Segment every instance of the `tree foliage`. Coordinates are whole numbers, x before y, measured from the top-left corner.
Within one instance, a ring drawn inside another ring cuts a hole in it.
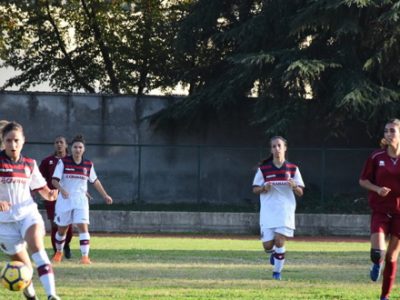
[[[204,110],[226,112],[238,101],[252,94],[254,105],[253,123],[263,125],[267,134],[285,133],[294,120],[301,118],[302,122],[322,123],[332,135],[344,133],[343,127],[348,120],[356,119],[366,124],[368,130],[376,133],[386,118],[399,115],[399,62],[399,27],[400,5],[398,1],[358,0],[246,0],[214,1],[198,0],[191,8],[188,16],[183,23],[178,36],[179,50],[194,63],[189,75],[182,71],[181,76],[189,84],[194,86],[190,97],[172,107],[165,116],[175,118],[189,116],[194,121],[193,115]]]
[[[48,0],[38,0],[34,1],[4,1],[0,8],[0,18],[5,21],[1,27],[3,35],[0,44],[0,54],[5,66],[12,67],[21,73],[7,81],[3,89],[16,85],[24,89],[47,80],[55,91],[77,91],[113,93],[136,93],[140,95],[151,89],[173,85],[169,68],[172,58],[172,47],[177,28],[175,24],[183,15],[184,1],[135,0],[131,1],[114,0],[110,1],[86,0],[54,1]]]

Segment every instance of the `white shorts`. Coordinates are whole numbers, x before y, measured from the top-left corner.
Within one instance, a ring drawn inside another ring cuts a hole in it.
[[[43,237],[45,234],[45,230],[43,218],[37,209],[35,209],[30,214],[20,221],[4,223],[0,223],[0,249],[5,253],[9,255],[13,255],[22,251],[26,246],[25,240],[24,240],[26,232],[32,225],[37,224],[41,226],[42,228]]]
[[[274,240],[276,232],[287,237],[293,237],[294,235],[294,230],[290,228],[286,227],[282,227],[270,228],[261,227],[260,230],[260,238],[262,242],[265,242]]]
[[[68,211],[62,212],[56,212],[54,222],[59,226],[67,226],[71,224],[89,224],[89,210],[87,209],[73,209]]]

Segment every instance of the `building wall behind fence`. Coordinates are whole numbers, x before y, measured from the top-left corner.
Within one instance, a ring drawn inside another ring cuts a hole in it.
[[[117,203],[125,204],[138,203],[159,203],[164,204],[179,203],[225,205],[242,205],[257,204],[258,198],[250,192],[252,183],[258,160],[267,155],[266,142],[261,129],[250,127],[244,121],[248,116],[245,109],[242,114],[219,120],[207,120],[196,130],[185,130],[185,127],[175,124],[156,130],[151,124],[149,117],[166,107],[171,99],[159,97],[145,97],[141,99],[131,96],[111,96],[72,94],[34,93],[0,93],[0,119],[16,120],[24,126],[27,143],[24,152],[39,161],[52,152],[52,143],[55,136],[61,134],[70,139],[77,133],[85,134],[87,142],[87,157],[94,161],[96,170],[102,182]],[[365,194],[358,185],[358,177],[363,163],[371,150],[366,148],[356,149],[310,148],[290,147],[289,152],[289,160],[299,165],[306,185],[308,197],[302,199],[299,205],[312,207],[317,203],[323,206],[326,201],[353,202],[365,198]],[[96,204],[103,202],[94,192]]]

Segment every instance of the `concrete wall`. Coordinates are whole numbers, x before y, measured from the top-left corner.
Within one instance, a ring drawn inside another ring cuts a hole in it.
[[[240,234],[255,235],[259,234],[259,222],[257,213],[216,213],[194,212],[148,212],[126,211],[90,211],[90,232],[96,232],[119,233],[201,233],[224,234]],[[330,215],[308,214],[296,214],[296,230],[295,235],[305,235],[310,236],[321,235],[344,236],[369,236],[369,215]],[[44,218],[46,218],[45,213],[41,211]]]

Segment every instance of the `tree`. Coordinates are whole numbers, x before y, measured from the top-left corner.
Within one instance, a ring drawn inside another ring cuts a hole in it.
[[[171,26],[175,21],[170,19],[179,15],[171,14],[171,8],[183,1],[136,0],[132,1],[115,0],[111,1],[81,0],[65,1],[35,0],[37,1],[8,1],[0,6],[0,18],[9,22],[1,27],[3,35],[0,45],[0,54],[5,66],[12,67],[22,73],[7,81],[3,89],[16,85],[23,90],[46,80],[55,91],[77,91],[115,93],[136,93],[140,96],[149,90],[171,84],[171,74],[165,66],[170,65],[172,43],[177,29]]]
[[[178,42],[181,46],[180,51],[194,63],[189,77],[184,71],[180,74],[193,88],[190,97],[172,106],[164,115],[169,118],[183,118],[190,115],[190,120],[196,120],[195,116],[206,110],[221,114],[231,111],[233,106],[250,95],[254,96],[254,108],[252,122],[263,126],[267,134],[286,133],[293,122],[297,121],[319,123],[331,135],[345,134],[344,126],[349,120],[356,119],[366,124],[371,133],[376,135],[382,119],[399,112],[399,20],[400,5],[395,1],[353,0],[296,0],[292,1],[272,0],[265,1],[249,0],[214,1],[199,0],[194,3],[179,32]]]

